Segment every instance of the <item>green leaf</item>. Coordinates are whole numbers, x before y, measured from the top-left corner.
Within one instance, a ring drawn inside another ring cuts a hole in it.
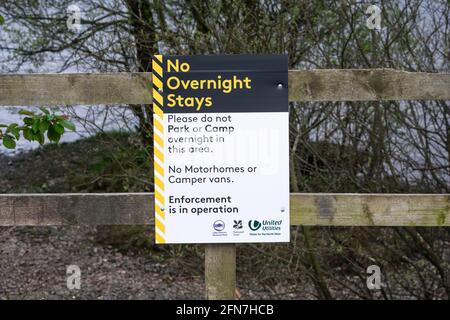
[[[30,133],[31,131],[32,141],[39,141],[40,137],[40,134],[39,133],[35,133],[31,128]]]
[[[17,123],[11,123],[7,128],[6,133],[10,133],[11,134],[18,140],[20,137],[20,128],[19,128]]]
[[[40,133],[38,136],[38,142],[41,144],[39,145],[43,145],[45,141],[45,138],[43,133]]]
[[[67,120],[63,120],[65,121],[61,121],[60,123],[63,127],[72,131],[76,131],[76,128],[72,121]]]
[[[58,124],[53,125],[54,130],[60,135],[62,135],[63,134],[65,130],[63,126],[61,124],[57,123]]]
[[[33,125],[34,121],[34,119],[29,117],[27,117],[23,119],[23,121],[26,125],[31,126]]]
[[[32,129],[34,133],[38,133],[40,132],[39,128],[40,130],[40,119],[38,118],[33,120],[35,121],[34,122],[32,126]]]
[[[59,142],[61,135],[56,131],[55,126],[50,126],[47,133],[47,136],[49,140],[55,142]]]
[[[24,115],[33,116],[35,115],[34,112],[29,111],[29,110],[22,109],[18,112],[20,115]]]
[[[40,132],[44,133],[44,132],[49,128],[50,124],[51,123],[46,120],[42,119],[40,122],[39,128]]]
[[[13,138],[12,136],[6,135],[4,136],[3,137],[3,144],[6,148],[10,149],[14,149],[16,147],[16,143]]]
[[[4,20],[5,21],[3,17],[3,16],[0,15],[0,25],[4,24]]]
[[[17,128],[14,128],[11,132],[14,136],[16,139],[17,140],[21,139],[20,138],[20,129],[16,127]]]
[[[26,140],[31,141],[33,140],[32,134],[30,129],[29,128],[25,128],[24,130],[23,128],[23,135]]]
[[[14,128],[18,127],[18,124],[17,123],[13,123],[9,125],[6,132],[12,132],[10,131],[14,130]]]
[[[44,114],[48,115],[51,113],[45,108],[41,107],[39,108]]]

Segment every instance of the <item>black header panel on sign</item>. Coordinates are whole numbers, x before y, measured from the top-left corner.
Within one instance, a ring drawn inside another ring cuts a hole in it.
[[[162,76],[163,88],[162,95],[164,99],[162,107],[164,113],[194,113],[217,112],[288,112],[288,60],[286,55],[213,55],[209,56],[163,56],[163,72]]]

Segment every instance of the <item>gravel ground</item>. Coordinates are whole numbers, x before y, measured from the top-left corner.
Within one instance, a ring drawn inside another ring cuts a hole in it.
[[[123,255],[112,247],[99,245],[93,242],[94,228],[82,227],[56,227],[34,228],[2,227],[0,231],[0,299],[203,299],[203,280],[199,277],[187,277],[181,275],[170,267],[149,257],[131,254]],[[69,290],[66,283],[67,279],[66,268],[70,265],[78,265],[81,270],[81,290]]]

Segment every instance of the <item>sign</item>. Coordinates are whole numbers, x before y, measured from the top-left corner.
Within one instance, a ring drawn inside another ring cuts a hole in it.
[[[153,75],[154,151],[155,218],[155,233],[156,243],[204,243],[289,242],[289,159],[288,124],[288,89],[287,56],[281,55],[156,56],[152,60]]]

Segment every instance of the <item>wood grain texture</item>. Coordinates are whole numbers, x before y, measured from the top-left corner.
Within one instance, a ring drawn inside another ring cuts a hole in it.
[[[0,105],[15,106],[67,105],[94,104],[130,104],[151,103],[151,73],[79,73],[75,74],[4,74],[0,75]]]
[[[390,69],[323,69],[325,70],[289,71],[289,101],[367,101],[400,100],[443,100],[450,99],[450,73],[425,73],[401,71]]]
[[[236,248],[234,244],[209,244],[205,246],[205,283],[206,299],[211,300],[235,300],[236,276]]]
[[[291,199],[291,225],[349,226],[450,226],[450,194],[292,194]]]
[[[0,194],[0,225],[30,226],[39,225],[134,225],[153,224],[153,216],[152,212],[153,204],[153,195],[148,193],[122,193],[118,194],[110,193],[105,194]]]
[[[450,194],[291,194],[291,225],[348,226],[450,226]],[[153,194],[147,193],[110,193],[106,194],[0,194],[0,226],[41,225],[138,225],[153,224]]]
[[[420,73],[400,71],[389,69],[361,69],[357,70],[333,69],[323,69],[321,70],[302,70],[289,72],[289,101],[363,101],[386,100],[443,100],[450,99],[450,73]],[[80,73],[76,74],[0,74],[0,106],[76,105],[85,104],[148,104],[152,101],[150,92],[151,84],[151,73]]]

